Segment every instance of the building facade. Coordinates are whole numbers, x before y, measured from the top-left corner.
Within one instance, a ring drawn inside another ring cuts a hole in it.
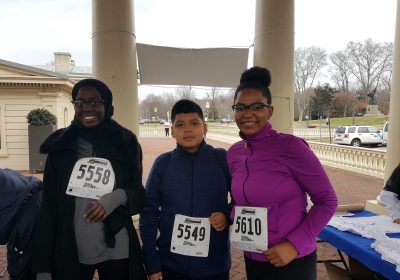
[[[0,166],[18,170],[29,170],[29,153],[28,124],[26,120],[26,116],[31,110],[39,108],[45,108],[57,117],[57,128],[67,127],[73,119],[74,111],[71,102],[71,94],[74,84],[82,78],[90,77],[90,73],[77,73],[73,71],[75,67],[69,53],[55,53],[55,65],[34,67],[3,60],[0,59]],[[51,69],[55,69],[52,71],[41,69],[46,68]],[[56,63],[61,61],[62,65]],[[59,72],[55,72],[56,68]]]

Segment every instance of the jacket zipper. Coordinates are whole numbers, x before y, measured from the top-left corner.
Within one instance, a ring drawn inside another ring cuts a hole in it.
[[[245,184],[249,176],[248,159],[253,153],[253,151],[251,145],[246,142],[248,141],[245,141],[245,153],[248,147],[250,151],[251,152],[248,157],[247,155],[245,160],[246,172],[246,177],[244,181],[243,182],[242,189],[242,193],[245,200],[248,205],[250,205],[250,203],[247,198],[245,192]]]
[[[194,155],[191,155],[191,215],[189,216],[193,217],[194,205],[193,206],[194,202]],[[192,260],[189,256],[189,275],[190,273],[192,264]]]

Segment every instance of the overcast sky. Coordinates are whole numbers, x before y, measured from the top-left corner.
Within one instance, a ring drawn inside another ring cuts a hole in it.
[[[0,0],[0,58],[28,65],[42,65],[53,61],[53,52],[69,52],[78,66],[91,66],[91,0]],[[135,0],[135,26],[137,42],[158,45],[189,48],[249,46],[253,43],[254,35],[255,0]],[[324,48],[329,53],[344,49],[349,40],[360,41],[370,38],[376,42],[394,41],[396,0],[295,0],[295,48],[315,45]]]

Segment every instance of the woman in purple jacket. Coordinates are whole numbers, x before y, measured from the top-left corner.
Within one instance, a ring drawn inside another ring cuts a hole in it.
[[[337,198],[330,182],[321,164],[304,140],[289,134],[279,133],[272,129],[269,119],[272,115],[271,94],[268,87],[271,81],[270,73],[266,68],[254,67],[242,73],[239,85],[235,92],[233,108],[236,122],[243,140],[234,144],[228,151],[228,162],[232,177],[232,193],[236,204],[231,214],[234,221],[231,238],[235,246],[245,251],[246,274],[249,280],[258,279],[316,279],[316,237],[332,216],[337,206]],[[307,195],[310,196],[313,206],[307,212]]]

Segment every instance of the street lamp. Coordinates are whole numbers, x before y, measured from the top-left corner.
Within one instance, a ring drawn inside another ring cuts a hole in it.
[[[155,119],[154,125],[155,123],[155,127],[156,129],[156,124],[158,117],[157,119],[157,114],[158,108],[156,107],[154,107]]]
[[[206,116],[205,121],[207,122],[208,121],[208,117],[209,113],[210,103],[207,101],[205,105],[206,109]]]

